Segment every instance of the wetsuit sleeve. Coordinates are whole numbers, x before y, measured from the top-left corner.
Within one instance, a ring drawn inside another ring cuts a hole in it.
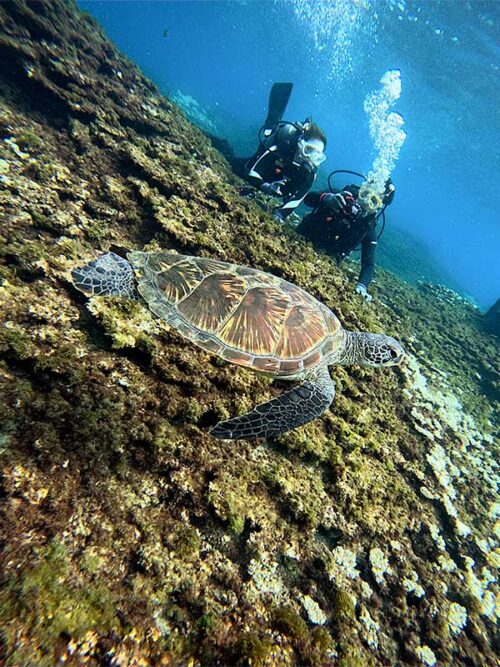
[[[304,179],[295,192],[291,194],[285,203],[278,209],[284,218],[291,214],[302,202],[310,189],[315,179],[315,174],[309,174]]]
[[[287,123],[281,125],[266,138],[264,143],[259,149],[253,157],[246,162],[246,169],[245,180],[258,189],[266,182],[272,182],[280,179],[283,176],[278,176],[275,170],[277,155],[286,156],[290,149],[288,143],[290,140],[290,135],[294,136],[297,132],[296,128],[291,124]]]
[[[274,155],[268,150],[258,153],[246,162],[246,169],[245,180],[258,189],[262,186],[263,182],[267,180],[268,173],[274,161]]]
[[[304,199],[304,204],[311,208],[316,208],[319,206],[322,192],[318,191],[312,191],[307,193]]]
[[[374,228],[369,230],[362,242],[361,267],[360,276],[359,274],[358,282],[368,288],[369,285],[373,277],[375,266],[375,258],[377,242],[377,238],[376,229]]]

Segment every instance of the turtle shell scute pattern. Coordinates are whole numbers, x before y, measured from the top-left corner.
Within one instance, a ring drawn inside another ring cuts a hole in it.
[[[180,255],[168,252],[151,253],[133,252],[127,256],[136,273],[139,292],[154,312],[175,327],[185,336],[208,352],[217,354],[231,362],[273,375],[294,376],[315,367],[342,342],[340,321],[326,306],[302,289],[282,279],[255,269],[214,260]]]

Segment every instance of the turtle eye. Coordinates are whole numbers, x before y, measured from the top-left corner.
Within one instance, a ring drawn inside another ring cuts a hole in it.
[[[392,359],[395,359],[399,357],[399,353],[394,349],[390,349],[390,355]]]

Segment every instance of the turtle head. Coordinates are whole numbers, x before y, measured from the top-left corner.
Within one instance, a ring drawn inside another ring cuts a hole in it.
[[[405,351],[402,345],[395,339],[389,336],[381,334],[363,333],[360,341],[358,362],[364,365],[375,367],[399,365],[405,355]]]

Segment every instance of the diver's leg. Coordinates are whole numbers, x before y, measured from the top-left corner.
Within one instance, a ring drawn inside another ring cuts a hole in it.
[[[264,132],[275,129],[276,125],[281,121],[284,114],[292,91],[293,85],[292,83],[275,83],[272,87],[269,98],[268,112],[266,120],[264,124]]]

